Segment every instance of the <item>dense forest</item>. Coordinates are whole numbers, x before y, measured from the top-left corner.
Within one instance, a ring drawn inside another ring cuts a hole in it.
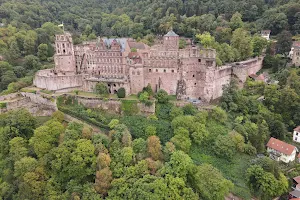
[[[0,115],[0,198],[5,199],[141,199],[193,199],[222,200],[230,192],[244,199],[249,199],[253,196],[265,200],[285,194],[289,189],[289,178],[300,174],[300,165],[296,163],[286,165],[278,163],[265,156],[256,157],[266,153],[265,144],[271,136],[291,142],[287,132],[300,122],[299,112],[300,104],[299,86],[300,82],[300,70],[296,68],[289,68],[275,74],[280,81],[278,85],[269,85],[259,81],[247,80],[244,89],[239,89],[235,79],[225,89],[220,105],[208,110],[198,111],[191,103],[177,108],[169,99],[167,94],[161,91],[154,95],[150,87],[144,90],[157,99],[155,114],[148,116],[137,115],[134,109],[130,109],[122,115],[110,114],[99,109],[90,109],[79,104],[73,96],[60,96],[57,101],[59,110],[45,121],[40,117],[33,117],[27,110],[16,110]],[[69,123],[64,121],[64,115],[61,111],[72,114],[102,127],[102,131],[96,132],[85,125],[73,122]],[[127,107],[134,108],[133,102],[124,101]],[[265,98],[263,101],[257,99],[263,94]]]
[[[290,178],[300,175],[300,165],[296,163],[285,165],[273,161],[266,156],[265,144],[271,136],[292,143],[289,132],[300,124],[300,69],[289,65],[287,56],[293,40],[298,40],[300,31],[300,2],[284,0],[166,0],[84,0],[43,1],[31,0],[2,0],[0,6],[0,87],[1,95],[12,93],[32,84],[32,78],[37,70],[53,67],[54,35],[63,31],[57,26],[63,22],[64,28],[72,33],[75,44],[94,39],[98,36],[113,37],[131,37],[139,41],[152,45],[158,37],[172,29],[181,36],[192,38],[197,45],[216,49],[218,65],[241,60],[265,54],[263,70],[268,72],[272,81],[279,84],[269,84],[248,79],[243,89],[239,89],[239,83],[234,79],[224,89],[224,93],[217,106],[200,111],[191,104],[181,107],[176,107],[163,90],[155,94],[150,87],[141,91],[140,100],[146,104],[150,97],[156,99],[156,113],[149,116],[136,115],[134,104],[122,100],[125,110],[124,115],[115,115],[106,113],[99,109],[90,109],[83,106],[71,97],[59,97],[57,101],[59,110],[50,118],[34,117],[26,110],[16,110],[0,115],[0,199],[60,199],[88,200],[105,199],[189,199],[220,200],[230,193],[245,199],[256,198],[266,200],[286,194],[291,186]],[[80,123],[64,121],[64,112],[100,127],[101,131],[94,131],[87,126]],[[259,32],[264,29],[271,29],[271,36],[277,43],[268,42],[259,36]],[[181,49],[186,44],[181,40]]]
[[[98,36],[113,37],[131,37],[148,44],[152,45],[159,36],[172,29],[181,36],[192,38],[194,42],[204,47],[210,47],[217,50],[217,62],[219,66],[225,63],[244,60],[250,57],[260,55],[268,43],[257,34],[264,29],[270,29],[273,38],[284,39],[274,51],[281,54],[286,54],[290,48],[293,34],[297,40],[297,35],[300,30],[300,4],[296,1],[264,1],[260,0],[252,1],[230,1],[224,0],[220,1],[174,0],[163,1],[159,0],[147,1],[96,1],[92,0],[82,1],[17,1],[2,1],[0,7],[0,16],[1,20],[0,27],[0,53],[2,61],[0,65],[0,91],[5,94],[17,91],[21,88],[31,84],[34,73],[40,69],[53,67],[53,50],[54,35],[62,31],[57,25],[63,23],[66,29],[72,33],[74,44],[82,43],[82,41],[94,39]],[[181,48],[185,47],[184,39],[180,44]]]

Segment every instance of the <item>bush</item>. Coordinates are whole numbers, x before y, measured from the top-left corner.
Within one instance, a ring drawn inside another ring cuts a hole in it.
[[[125,88],[121,87],[123,88],[119,88],[117,92],[118,99],[119,98],[125,98],[126,94]]]
[[[0,102],[0,108],[6,108],[7,107],[7,103],[3,102]]]
[[[155,96],[159,103],[168,103],[169,99],[168,97],[168,93],[164,90],[160,89]]]
[[[138,113],[139,111],[137,104],[137,102],[136,101],[128,100],[122,100],[122,103],[121,108],[125,115],[133,115]]]
[[[108,87],[105,83],[97,83],[95,88],[95,92],[98,94],[106,96],[108,96],[109,92]]]

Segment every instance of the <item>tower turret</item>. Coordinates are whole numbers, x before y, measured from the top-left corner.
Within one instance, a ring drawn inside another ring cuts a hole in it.
[[[73,47],[72,38],[70,33],[65,32],[64,34],[56,35],[55,46],[56,52],[54,56],[55,66],[55,71],[58,72],[76,72],[75,61],[74,51]]]
[[[170,31],[165,35],[164,36],[163,38],[164,46],[167,50],[178,50],[179,48],[179,35],[178,35],[172,30]]]

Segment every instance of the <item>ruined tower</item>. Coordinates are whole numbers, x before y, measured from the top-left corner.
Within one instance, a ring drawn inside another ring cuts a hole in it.
[[[75,61],[74,51],[73,47],[72,38],[70,33],[65,32],[65,33],[60,35],[56,35],[55,46],[56,51],[55,54],[54,58],[55,64],[55,70],[57,73],[76,72]]]
[[[178,35],[172,30],[170,31],[165,35],[164,35],[163,39],[163,43],[166,50],[176,50],[176,52],[179,48],[179,35]]]

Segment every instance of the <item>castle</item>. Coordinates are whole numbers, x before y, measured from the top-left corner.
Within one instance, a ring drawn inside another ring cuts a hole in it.
[[[85,42],[83,44],[73,45],[72,38],[70,34],[66,32],[61,35],[56,35],[55,46],[56,51],[54,57],[55,65],[54,69],[39,70],[36,74],[34,80],[34,86],[52,91],[63,92],[78,89],[85,91],[94,91],[95,85],[100,82],[106,83],[111,94],[116,93],[119,88],[123,87],[126,91],[126,95],[139,93],[146,86],[150,84],[153,90],[156,91],[163,89],[172,95],[177,95],[177,99],[197,99],[208,102],[221,96],[223,85],[228,84],[232,76],[238,77],[242,82],[246,80],[247,76],[251,74],[255,74],[261,67],[263,58],[259,57],[238,63],[234,63],[218,67],[216,65],[216,53],[214,49],[202,49],[194,45],[189,45],[183,49],[179,49],[179,36],[173,31],[169,31],[163,38],[162,42],[151,47],[143,43],[127,38],[119,38],[115,39],[99,38],[95,41]]]

